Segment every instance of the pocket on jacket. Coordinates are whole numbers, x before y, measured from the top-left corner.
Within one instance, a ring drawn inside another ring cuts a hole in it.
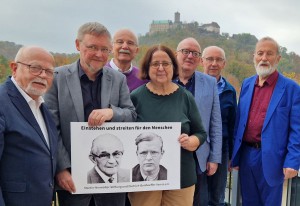
[[[26,190],[26,183],[18,182],[4,182],[2,186],[2,191],[11,192],[25,192]]]

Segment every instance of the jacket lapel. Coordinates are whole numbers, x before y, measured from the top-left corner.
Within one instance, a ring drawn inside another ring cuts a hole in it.
[[[79,76],[77,66],[77,62],[74,62],[70,68],[68,68],[68,69],[70,73],[69,75],[66,75],[66,79],[70,94],[71,94],[71,96],[77,117],[79,122],[84,122],[84,110],[81,108],[84,108],[83,104],[82,93]]]
[[[204,82],[203,77],[200,72],[197,72],[196,70],[195,75],[195,99],[198,100],[202,95],[203,97],[203,92],[205,88],[204,87]],[[196,102],[198,102],[197,100]]]
[[[108,101],[112,98],[110,98],[112,89],[112,79],[111,75],[105,67],[103,69],[103,75],[101,83],[101,108],[108,108],[110,102]]]
[[[263,129],[261,130],[264,130],[270,120],[272,115],[277,107],[277,106],[283,95],[285,90],[286,84],[285,86],[284,78],[279,73],[278,79],[275,86],[272,96],[270,100],[266,115],[263,126]]]
[[[45,138],[41,130],[39,125],[34,116],[28,104],[24,98],[15,86],[10,79],[6,82],[7,84],[8,90],[8,94],[12,102],[18,110],[22,115],[27,122],[33,127],[40,137],[48,149],[49,149],[45,140]]]

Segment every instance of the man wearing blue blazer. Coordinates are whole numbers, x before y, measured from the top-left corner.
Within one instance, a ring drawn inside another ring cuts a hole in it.
[[[256,69],[257,75],[245,79],[242,85],[239,101],[237,115],[235,133],[235,140],[232,159],[232,166],[239,170],[242,199],[243,206],[263,206],[268,205],[277,206],[281,205],[283,185],[284,180],[295,177],[299,168],[300,162],[300,88],[298,84],[280,74],[277,70],[277,66],[280,60],[279,45],[275,40],[269,37],[264,37],[257,42],[254,55],[254,64]]]
[[[222,123],[218,92],[217,87],[217,83],[215,78],[195,70],[202,63],[201,54],[201,47],[195,38],[186,38],[179,43],[177,47],[177,51],[176,55],[179,66],[179,78],[177,79],[177,83],[183,86],[191,92],[195,98],[198,109],[201,115],[203,125],[208,136],[206,141],[196,151],[194,156],[197,166],[197,182],[194,195],[194,206],[208,206],[208,193],[207,176],[212,176],[216,171],[220,162],[221,164],[222,148]]]
[[[22,206],[26,205],[35,206],[51,206],[54,192],[54,178],[56,167],[56,158],[58,137],[55,124],[51,118],[51,115],[44,103],[42,96],[52,85],[54,69],[54,58],[49,52],[39,47],[33,46],[21,47],[14,60],[10,65],[12,72],[12,77],[9,77],[0,87],[0,189],[0,206]]]
[[[107,121],[116,122],[130,122],[135,121],[136,117],[135,109],[131,101],[125,75],[112,69],[105,67],[107,61],[112,47],[111,36],[106,27],[97,22],[89,22],[84,24],[79,28],[76,41],[76,47],[80,54],[79,60],[71,64],[56,68],[57,73],[54,78],[53,85],[49,91],[45,96],[46,103],[50,110],[53,114],[58,130],[63,142],[63,146],[58,149],[58,173],[56,177],[58,185],[64,190],[57,190],[60,206],[87,206],[90,204],[112,206],[123,206],[125,203],[125,193],[84,194],[80,195],[70,194],[76,191],[70,171],[71,167],[70,163],[71,159],[71,145],[70,122],[87,122],[91,126],[95,126],[100,125]]]

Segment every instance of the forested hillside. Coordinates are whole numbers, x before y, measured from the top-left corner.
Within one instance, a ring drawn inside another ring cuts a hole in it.
[[[244,78],[248,77],[256,73],[253,64],[253,53],[257,38],[250,34],[235,34],[231,36],[225,36],[209,33],[203,33],[199,34],[199,31],[192,28],[188,29],[183,29],[179,28],[171,30],[168,32],[156,33],[152,35],[147,34],[139,37],[139,47],[140,49],[134,63],[138,65],[145,52],[151,45],[158,44],[163,44],[168,46],[175,51],[177,46],[178,42],[187,37],[193,37],[197,39],[201,45],[202,49],[211,45],[215,45],[223,48],[226,54],[227,64],[223,74],[234,86],[237,90],[239,92],[240,85]],[[300,55],[292,52],[287,53],[287,48],[281,47],[280,49],[282,57],[277,69],[288,77],[293,79],[300,83]],[[0,42],[0,80],[1,82],[10,74],[9,61],[13,59],[17,51],[22,46],[11,42]],[[53,53],[57,66],[71,63],[78,58],[78,54],[67,54]],[[200,66],[198,70],[203,70]]]

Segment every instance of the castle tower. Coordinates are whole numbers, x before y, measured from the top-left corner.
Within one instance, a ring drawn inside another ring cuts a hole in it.
[[[180,22],[180,13],[179,12],[175,12],[175,17],[174,22],[175,24],[179,24]]]

